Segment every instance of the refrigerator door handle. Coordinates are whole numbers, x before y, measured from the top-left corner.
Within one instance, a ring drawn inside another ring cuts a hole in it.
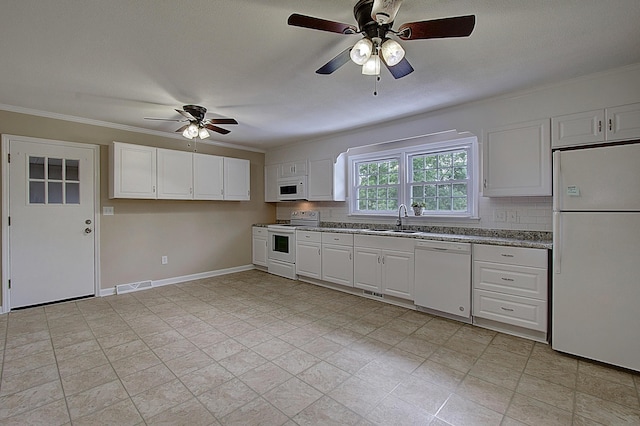
[[[561,151],[553,151],[553,175],[552,173],[554,189],[553,187],[553,210],[561,210],[560,201],[561,203],[561,193],[560,176],[561,166],[560,168]]]
[[[561,214],[558,212],[553,212],[553,239],[552,254],[554,273],[559,275],[561,272]]]

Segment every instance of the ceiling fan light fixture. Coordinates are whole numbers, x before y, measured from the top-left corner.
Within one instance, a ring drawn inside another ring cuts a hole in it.
[[[183,137],[184,137],[188,139],[193,139],[193,135],[192,137],[190,133],[189,134],[189,130],[188,128],[186,129],[182,132]]]
[[[191,123],[186,130],[191,138],[197,137],[199,133],[199,129],[197,124],[193,123]]]
[[[405,51],[399,43],[394,40],[388,39],[382,44],[381,48],[381,52],[383,57],[385,61],[388,66],[394,66],[401,62],[405,55]]]
[[[210,135],[206,128],[202,127],[199,129],[199,133],[198,135],[200,139],[205,139],[209,137]]]
[[[380,75],[381,63],[379,55],[372,55],[362,67],[362,75],[370,75],[375,76]]]
[[[350,55],[352,61],[358,65],[364,65],[370,58],[372,54],[373,50],[373,45],[372,41],[367,38],[363,38],[356,43],[351,50]]]
[[[374,0],[372,7],[371,17],[380,24],[387,24],[393,22],[403,0]]]

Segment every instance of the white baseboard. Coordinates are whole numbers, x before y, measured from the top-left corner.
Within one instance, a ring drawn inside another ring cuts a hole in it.
[[[200,273],[152,281],[152,285],[151,288],[181,283],[196,280],[231,274],[233,273],[242,272],[255,269],[254,265],[245,265],[243,266],[235,267]],[[104,289],[101,288],[99,296],[103,297],[117,294],[116,293],[116,286]],[[118,284],[121,285],[126,285],[131,283]]]

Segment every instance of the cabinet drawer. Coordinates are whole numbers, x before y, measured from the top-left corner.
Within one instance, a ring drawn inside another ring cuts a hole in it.
[[[540,300],[527,298],[482,290],[474,290],[473,295],[473,315],[479,317],[534,330],[545,332],[547,329],[547,302]]]
[[[527,266],[546,269],[548,267],[547,262],[547,249],[524,248],[518,247],[496,246],[474,244],[473,251],[474,261],[481,261],[501,263],[505,264]]]
[[[297,230],[296,233],[296,240],[299,242],[305,241],[308,242],[315,242],[320,243],[322,239],[322,234],[321,232],[313,231],[303,231]]]
[[[266,238],[268,234],[268,231],[266,227],[254,227],[253,226],[252,231],[253,236],[262,236]]]
[[[344,245],[353,246],[353,234],[329,233],[322,233],[322,243],[327,244]]]
[[[511,265],[506,265],[487,262],[475,261],[473,273],[474,281],[474,288],[497,292],[507,293],[512,295],[528,297],[543,300],[547,300],[547,270],[543,269]]]

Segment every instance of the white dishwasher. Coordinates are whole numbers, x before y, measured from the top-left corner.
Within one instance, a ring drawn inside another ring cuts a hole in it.
[[[423,240],[416,243],[415,252],[415,305],[422,310],[428,312],[433,311],[466,322],[471,322],[471,243],[432,241]]]

